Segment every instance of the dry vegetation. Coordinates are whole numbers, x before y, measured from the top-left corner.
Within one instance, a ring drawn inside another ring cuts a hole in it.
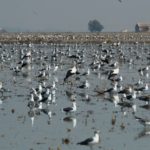
[[[54,33],[1,33],[0,36],[0,43],[41,43],[98,43],[105,42],[109,43],[118,42],[141,42],[150,43],[150,32],[142,32],[144,33],[138,32],[140,33],[128,32],[124,33],[118,32],[112,32],[106,33],[108,32],[98,33],[61,33],[58,32]]]

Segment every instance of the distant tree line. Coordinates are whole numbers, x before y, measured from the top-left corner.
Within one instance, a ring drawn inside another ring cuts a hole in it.
[[[104,28],[104,27],[98,20],[94,19],[95,20],[90,20],[88,23],[88,30],[91,32],[101,32]]]

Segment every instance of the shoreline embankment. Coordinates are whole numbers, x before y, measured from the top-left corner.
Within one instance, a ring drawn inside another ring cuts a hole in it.
[[[33,33],[29,33],[25,32],[23,33],[0,33],[0,42],[1,44],[6,43],[6,44],[17,43],[35,43],[39,44],[44,43],[84,43],[97,43],[97,44],[105,42],[106,43],[112,43],[116,42],[127,43],[150,43],[150,32],[137,32],[139,33],[131,32],[108,32],[94,33],[86,32],[82,33],[64,32],[56,32],[38,33],[39,32]]]

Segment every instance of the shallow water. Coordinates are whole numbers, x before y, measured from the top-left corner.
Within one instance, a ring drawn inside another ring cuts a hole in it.
[[[92,149],[97,150],[97,149],[110,150],[130,149],[135,150],[145,150],[149,149],[149,140],[150,136],[142,134],[142,133],[145,128],[135,119],[131,108],[126,110],[126,116],[121,110],[120,106],[115,107],[115,105],[109,101],[106,100],[108,94],[101,96],[97,96],[94,90],[97,87],[102,90],[112,87],[111,82],[108,78],[108,76],[102,74],[103,70],[93,70],[90,68],[91,73],[88,77],[80,75],[89,68],[89,64],[91,64],[93,60],[93,54],[98,52],[98,55],[103,55],[102,49],[112,49],[112,64],[117,59],[120,63],[120,72],[119,74],[123,76],[123,81],[119,84],[126,86],[129,84],[136,84],[140,77],[144,83],[140,87],[149,82],[149,70],[143,75],[138,74],[138,69],[145,67],[150,64],[150,45],[146,44],[123,44],[119,46],[114,46],[106,44],[102,47],[98,45],[84,45],[86,44],[78,45],[74,44],[70,45],[64,44],[49,44],[33,45],[29,48],[27,44],[21,45],[14,44],[12,45],[2,45],[1,52],[0,80],[3,84],[3,87],[6,89],[1,96],[2,104],[0,104],[0,121],[1,119],[0,128],[1,129],[0,136],[0,149],[10,149],[14,150],[19,149],[25,150],[30,149],[46,149],[81,150],[90,149],[90,147],[77,145],[76,143],[81,141],[89,137],[93,136],[93,132],[97,129],[100,130],[100,144],[94,145]],[[57,78],[56,87],[56,104],[50,104],[49,108],[52,112],[52,117],[50,121],[48,116],[41,112],[40,115],[35,115],[34,124],[31,124],[31,119],[28,114],[30,110],[27,106],[30,98],[31,87],[37,88],[41,80],[37,76],[40,69],[46,66],[43,64],[50,64],[52,69],[48,70],[49,75],[46,81],[46,85],[52,85],[53,81]],[[84,49],[84,56],[83,60],[86,61],[79,67],[80,74],[70,78],[74,80],[76,76],[80,78],[71,85],[67,84],[68,83],[63,84],[63,80],[66,74],[66,72],[73,64],[73,59],[66,56],[66,53],[69,48],[71,55],[75,55],[77,51],[82,52]],[[20,60],[20,53],[21,49],[25,52],[31,50],[32,54],[31,70],[22,71],[17,74],[14,73],[13,68],[17,65]],[[62,113],[62,108],[72,105],[65,92],[68,91],[76,94],[77,110],[75,113],[69,114]],[[144,117],[149,117],[149,111],[139,107],[140,105],[144,105],[145,103],[137,99],[132,101],[137,105],[136,116]],[[91,86],[87,89],[82,89],[76,88],[87,79]],[[120,49],[124,53],[125,61],[121,61],[119,58]],[[116,121],[115,126],[111,123],[113,111],[116,117]],[[91,101],[85,101],[84,99],[83,94],[89,94]],[[62,119],[69,116],[72,117],[74,121],[67,122]],[[56,61],[52,61],[52,57],[54,49],[56,50]],[[58,65],[58,70],[54,73],[54,65]],[[107,65],[104,69],[108,70],[111,68]],[[127,62],[132,59],[134,63]],[[43,56],[48,56],[44,60]],[[145,93],[149,94],[150,90]],[[139,96],[143,95],[143,93],[138,95]],[[137,56],[141,56],[138,59]]]

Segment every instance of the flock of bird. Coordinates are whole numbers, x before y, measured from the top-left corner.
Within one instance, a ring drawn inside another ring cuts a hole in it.
[[[150,92],[149,88],[150,84],[149,79],[150,55],[150,48],[144,43],[123,44],[118,42],[111,44],[106,43],[98,44],[55,44],[42,44],[37,46],[36,44],[30,44],[24,47],[16,47],[12,45],[10,53],[1,44],[1,52],[0,56],[1,62],[1,67],[7,67],[12,71],[14,84],[17,84],[18,76],[28,77],[29,76],[33,76],[30,80],[32,87],[29,88],[29,94],[27,104],[28,110],[28,115],[31,119],[33,128],[36,116],[43,114],[47,116],[49,123],[52,121],[58,111],[62,111],[65,116],[64,121],[68,120],[72,120],[72,116],[76,117],[78,110],[78,103],[85,102],[85,108],[87,103],[91,103],[95,100],[99,100],[100,99],[107,103],[111,102],[114,110],[119,107],[121,112],[124,115],[131,112],[137,121],[145,126],[150,125],[150,120],[149,116],[138,116],[138,109],[145,109],[148,113],[150,109]],[[100,142],[99,129],[94,130],[94,137],[76,143],[82,145],[92,145]],[[59,104],[58,100],[62,100],[66,97],[69,101],[61,110],[57,110]],[[0,85],[1,95],[7,91],[3,90],[5,86],[2,81]],[[111,118],[114,125],[115,123],[116,116]],[[63,97],[64,98],[59,98],[61,92]]]

